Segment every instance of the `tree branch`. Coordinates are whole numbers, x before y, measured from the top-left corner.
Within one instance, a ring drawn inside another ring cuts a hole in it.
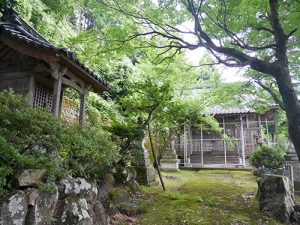
[[[279,62],[285,65],[289,64],[288,63],[288,59],[286,54],[287,50],[286,45],[287,45],[288,35],[285,34],[279,19],[279,13],[278,15],[279,5],[278,0],[269,0],[270,11],[269,18],[270,24],[274,32],[275,41],[276,45],[276,51],[275,55],[278,61]]]
[[[273,91],[270,87],[268,87],[262,83],[260,79],[256,79],[255,81],[258,85],[269,93],[277,104],[279,105],[281,109],[285,111],[285,108],[284,104]]]

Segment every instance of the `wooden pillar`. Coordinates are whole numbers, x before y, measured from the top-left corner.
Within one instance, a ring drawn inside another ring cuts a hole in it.
[[[224,152],[224,163],[226,168],[227,166],[227,153],[226,142],[225,135],[226,137],[225,123],[225,119],[223,115],[223,138]]]
[[[33,75],[31,75],[30,80],[29,86],[28,101],[29,106],[32,107],[34,106],[35,89],[35,83]]]
[[[85,112],[86,104],[86,100],[88,96],[88,90],[85,88],[83,93],[81,93],[80,98],[80,108],[79,123],[80,127],[82,127],[84,122]]]
[[[204,157],[203,150],[203,131],[202,124],[203,126],[202,122],[200,127],[201,131],[200,136],[200,141],[201,155],[201,162],[203,168],[204,166],[204,160],[203,155]]]
[[[58,116],[60,119],[62,111],[62,107],[63,97],[64,90],[62,87],[60,97],[59,109],[59,112]]]
[[[54,79],[53,99],[52,106],[52,110],[51,110],[55,117],[59,117],[59,112],[61,96],[62,80],[62,73],[58,64],[50,64],[51,68],[51,74]]]
[[[268,122],[267,115],[265,119],[266,129],[267,141],[267,145],[270,147],[269,133]]]
[[[260,114],[258,114],[258,118],[259,130],[261,138],[262,138],[262,132],[261,119]]]
[[[190,168],[192,164],[191,163],[191,156],[193,149],[193,143],[192,136],[191,125],[189,125],[188,130],[189,139],[190,141],[189,140],[190,145],[189,147],[190,151],[188,153],[188,165]]]
[[[277,122],[277,111],[275,111],[274,114],[274,119],[275,131],[275,135],[276,141],[275,139],[276,145],[277,146],[279,146],[280,142],[279,144],[279,136]]]
[[[186,124],[184,124],[184,167],[188,166],[187,165],[187,131]]]
[[[245,149],[244,136],[243,121],[243,116],[240,117],[241,124],[240,139],[241,143],[242,155],[243,167],[246,168],[245,155]]]

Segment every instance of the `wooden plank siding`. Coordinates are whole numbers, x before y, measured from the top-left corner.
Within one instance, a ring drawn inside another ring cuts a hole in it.
[[[188,149],[187,153],[191,163],[204,165],[207,164],[222,164],[227,165],[227,163],[245,166],[247,157],[262,143],[261,131],[262,127],[267,127],[265,121],[261,121],[260,118],[268,118],[274,120],[274,110],[271,110],[262,115],[252,112],[241,114],[235,114],[215,115],[215,119],[218,121],[221,128],[226,127],[220,134],[207,128],[202,130],[201,128],[189,125],[191,133],[186,140],[183,128],[177,138],[176,149],[179,158],[184,159],[184,148]],[[231,139],[229,140],[224,140],[223,136],[224,134]]]

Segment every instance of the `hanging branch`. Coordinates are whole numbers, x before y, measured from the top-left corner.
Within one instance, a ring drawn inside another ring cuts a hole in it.
[[[256,79],[255,81],[258,85],[269,93],[272,97],[274,101],[278,104],[281,109],[285,111],[285,108],[284,104],[279,98],[276,94],[271,88],[272,87],[266,87],[268,86],[264,85],[260,79]]]

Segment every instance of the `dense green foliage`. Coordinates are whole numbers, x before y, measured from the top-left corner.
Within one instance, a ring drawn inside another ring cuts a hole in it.
[[[12,176],[22,169],[47,169],[48,180],[53,181],[66,175],[81,176],[90,179],[101,178],[104,170],[115,162],[119,160],[119,147],[112,140],[111,134],[103,130],[96,126],[89,126],[81,129],[75,125],[67,125],[63,120],[59,120],[46,111],[41,109],[35,109],[28,107],[25,99],[10,92],[0,92],[0,191],[1,196],[5,190],[11,187]]]
[[[284,157],[284,151],[279,147],[274,148],[263,145],[257,149],[253,152],[249,159],[250,163],[257,168],[266,168],[271,170],[281,168],[283,165],[285,160]]]
[[[183,1],[81,0],[17,0],[11,1],[1,0],[0,3],[10,2],[26,21],[45,37],[58,46],[70,48],[77,52],[78,58],[92,70],[108,80],[116,95],[111,97],[92,94],[88,97],[87,111],[88,119],[87,126],[82,131],[77,127],[59,122],[44,111],[29,109],[16,98],[6,99],[6,105],[15,104],[12,108],[21,108],[16,111],[2,109],[3,118],[1,132],[1,144],[3,148],[16,153],[13,159],[24,160],[26,165],[20,162],[14,164],[12,159],[0,169],[3,182],[20,167],[29,168],[30,157],[41,161],[32,166],[49,165],[49,171],[57,177],[57,170],[69,174],[87,177],[91,179],[97,177],[101,172],[98,165],[108,166],[117,161],[123,164],[129,164],[137,147],[135,141],[141,139],[145,125],[150,123],[155,133],[166,143],[171,134],[178,131],[183,123],[199,125],[201,123],[211,129],[221,132],[219,125],[211,116],[203,116],[202,112],[205,108],[216,105],[224,107],[250,106],[264,112],[273,100],[265,90],[250,82],[243,84],[221,84],[219,71],[211,65],[219,61],[205,54],[199,63],[210,66],[195,68],[187,65],[187,60],[181,53],[198,47],[194,32],[180,32],[191,25],[193,19]],[[231,44],[227,33],[216,24],[217,20],[224,20],[231,30],[251,46],[267,43],[271,40],[270,34],[258,31],[257,26],[266,24],[265,18],[259,18],[267,13],[267,2],[257,1],[246,2],[227,1],[222,4],[215,0],[204,1],[203,9],[209,17],[205,15],[204,28],[207,33],[220,41],[222,45],[227,46]],[[296,5],[293,1],[285,1],[289,4],[281,6],[280,12],[286,15],[292,23],[283,23],[286,29],[293,27],[299,17],[291,9]],[[249,78],[257,79],[271,87],[274,93],[279,96],[274,80],[256,73],[248,73]],[[149,25],[165,34],[166,29],[171,29],[170,35],[180,38],[175,41],[160,35],[137,35],[149,30]],[[294,74],[298,74],[295,64],[299,51],[292,51],[299,40],[293,36],[289,56]],[[31,151],[37,146],[51,152],[53,148],[59,150],[59,160]],[[280,121],[285,129],[281,129],[282,136],[287,135],[285,119],[281,112]],[[78,96],[71,92],[64,92],[68,98],[78,103]],[[272,59],[272,54],[260,51],[258,56]],[[256,96],[253,101],[247,101],[244,94]],[[148,24],[141,22],[139,16],[149,18]],[[191,46],[186,45],[181,40],[187,41]],[[177,51],[179,44],[185,46]],[[252,54],[254,52],[246,49],[246,53]]]

